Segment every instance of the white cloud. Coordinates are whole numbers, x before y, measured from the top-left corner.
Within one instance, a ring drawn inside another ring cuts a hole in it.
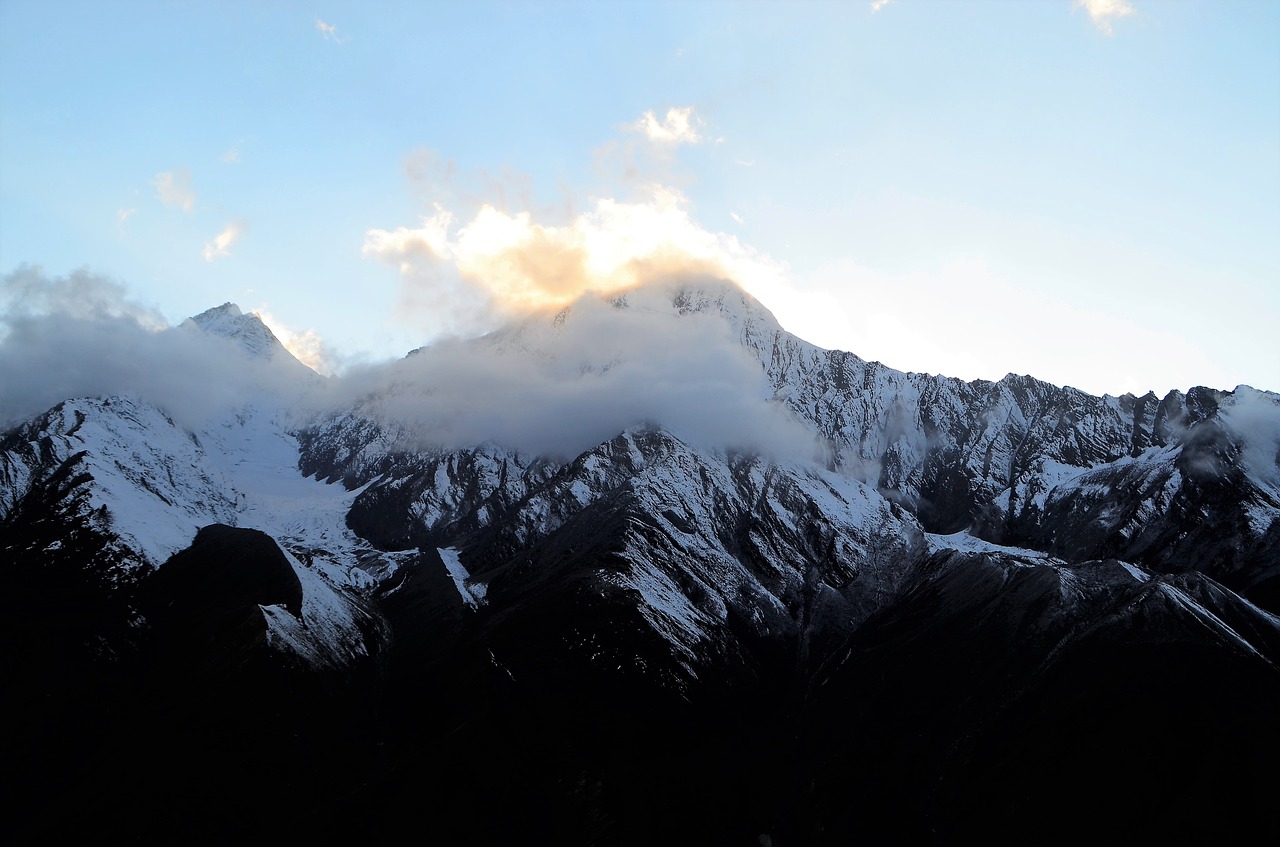
[[[1112,23],[1116,20],[1135,15],[1137,11],[1128,0],[1074,0],[1073,6],[1077,9],[1085,9],[1093,23],[1100,31],[1109,36],[1114,34]]]
[[[124,318],[154,332],[167,325],[159,312],[130,300],[123,284],[103,275],[95,274],[83,269],[74,271],[66,277],[48,278],[40,266],[24,265],[0,279],[0,327],[20,319],[59,313],[75,320],[102,320],[110,318]]]
[[[348,38],[339,36],[335,25],[329,24],[321,19],[316,19],[315,26],[326,40],[331,40],[339,44],[345,43]]]
[[[541,315],[476,340],[443,340],[402,359],[351,373],[334,387],[336,393],[363,400],[363,413],[377,416],[410,441],[455,448],[490,441],[534,453],[573,457],[635,425],[658,424],[690,442],[713,448],[743,448],[810,459],[818,452],[814,437],[793,420],[782,405],[770,400],[771,391],[757,359],[739,342],[729,324],[715,314],[681,314],[673,303],[682,285],[674,283],[631,290],[624,299],[585,294],[556,316]]]
[[[121,283],[83,269],[61,278],[48,278],[39,267],[25,266],[0,279],[0,429],[22,421],[70,398],[128,395],[160,407],[184,426],[198,426],[214,414],[236,408],[257,391],[288,397],[309,389],[297,381],[296,365],[283,357],[268,359],[250,357],[232,340],[181,327],[170,327],[158,313],[130,301]]]
[[[364,255],[385,260],[397,259],[403,272],[408,272],[416,258],[425,258],[435,261],[445,260],[451,252],[448,231],[453,221],[453,215],[436,203],[436,213],[429,218],[423,217],[418,228],[400,227],[393,231],[378,229],[369,229],[362,250]]]
[[[136,208],[119,207],[116,212],[116,217],[117,225],[123,227],[129,218],[136,214],[137,210]]]
[[[878,12],[886,6],[895,1],[893,0],[873,0],[870,4],[871,10],[873,14]]]
[[[432,319],[439,318],[438,304],[462,297],[470,317],[465,327],[473,333],[498,316],[560,308],[588,292],[618,292],[655,280],[697,276],[731,279],[765,301],[787,287],[784,266],[758,254],[731,235],[708,231],[691,219],[684,196],[672,188],[651,185],[648,198],[637,203],[601,198],[592,209],[561,225],[538,224],[529,213],[508,214],[486,204],[472,219],[454,230],[454,217],[440,206],[416,228],[369,229],[362,252],[398,268],[410,296],[401,300],[424,303],[429,309],[413,309]]]
[[[232,164],[239,164],[241,161],[241,154],[238,146],[234,146],[228,150],[219,158],[223,163]]]
[[[212,241],[205,244],[202,253],[204,261],[212,262],[220,258],[231,257],[230,246],[241,237],[243,229],[240,225],[233,223],[226,226]]]
[[[196,199],[191,183],[191,174],[186,168],[178,168],[173,171],[158,173],[150,182],[156,188],[157,197],[164,205],[179,208],[186,212],[190,212],[195,208]]]
[[[697,129],[702,122],[692,107],[672,108],[668,109],[663,120],[659,121],[652,110],[646,111],[640,120],[630,126],[632,130],[643,134],[653,143],[666,145],[695,144],[703,140]]]

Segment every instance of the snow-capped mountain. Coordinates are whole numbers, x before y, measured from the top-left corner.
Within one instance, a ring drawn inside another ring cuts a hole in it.
[[[335,387],[296,361],[258,318],[226,303],[179,328],[227,343],[244,386],[233,403],[195,421],[133,396],[73,397],[0,436],[0,548],[17,610],[7,621],[24,717],[36,730],[9,751],[29,774],[19,832],[30,836],[68,791],[78,800],[66,828],[92,819],[157,841],[176,831],[221,840],[262,828],[334,841],[426,820],[436,843],[849,843],[854,840],[952,843],[980,833],[1001,841],[1067,804],[1078,808],[1058,831],[1076,836],[1123,808],[1129,834],[1242,834],[1261,820],[1274,782],[1280,680],[1280,396],[1248,387],[1099,398],[1022,376],[972,382],[900,371],[797,339],[736,285],[708,282],[646,287],[518,323],[485,337],[420,349],[362,383]],[[238,810],[199,829],[213,808]]]

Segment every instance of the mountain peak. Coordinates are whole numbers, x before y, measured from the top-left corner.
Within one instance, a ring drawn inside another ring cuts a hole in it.
[[[199,315],[194,317],[193,320],[200,321],[203,319],[211,319],[224,316],[229,317],[241,317],[243,313],[236,303],[228,301],[220,306],[214,307],[207,310]]]
[[[197,328],[207,333],[235,341],[245,350],[252,355],[271,358],[284,349],[283,345],[270,329],[253,313],[245,314],[235,303],[227,302],[219,306],[211,308],[184,321],[182,326]]]

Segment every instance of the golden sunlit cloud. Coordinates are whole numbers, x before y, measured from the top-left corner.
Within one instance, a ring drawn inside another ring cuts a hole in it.
[[[194,209],[196,198],[191,185],[191,177],[189,171],[184,168],[178,168],[173,171],[158,173],[150,182],[156,188],[157,197],[164,205],[179,208],[186,212],[190,212]]]
[[[232,256],[229,249],[242,233],[242,228],[237,224],[231,223],[211,241],[205,244],[202,253],[204,261],[209,262]]]
[[[1136,14],[1136,10],[1128,0],[1074,0],[1074,8],[1078,9],[1082,8],[1086,10],[1091,20],[1100,31],[1109,36],[1114,34],[1112,22],[1121,18],[1132,16]]]
[[[527,211],[512,215],[486,204],[468,223],[451,233],[452,215],[440,207],[417,228],[369,229],[362,252],[399,268],[406,285],[433,287],[460,281],[484,294],[499,311],[509,313],[562,307],[589,291],[609,294],[661,279],[700,276],[733,280],[764,301],[788,289],[784,267],[740,243],[734,236],[705,230],[689,217],[686,198],[673,188],[655,186],[645,202],[624,202],[609,198],[598,200],[593,208],[561,226],[538,224]]]
[[[675,108],[668,109],[663,120],[659,121],[652,110],[646,111],[638,122],[630,126],[632,130],[642,133],[652,142],[666,145],[695,144],[703,140],[697,128],[702,122],[691,107]]]

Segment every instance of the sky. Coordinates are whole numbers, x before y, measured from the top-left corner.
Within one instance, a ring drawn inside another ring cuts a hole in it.
[[[801,338],[905,370],[993,380],[1015,371],[1099,394],[1245,385],[1280,391],[1280,1],[1163,0],[587,3],[0,2],[0,268],[11,300],[38,278],[66,293],[84,273],[113,282],[135,308],[170,325],[228,300],[260,313],[289,346],[322,371],[342,372],[492,329],[514,316],[568,302],[588,290],[614,290],[687,271],[735,278]]]

